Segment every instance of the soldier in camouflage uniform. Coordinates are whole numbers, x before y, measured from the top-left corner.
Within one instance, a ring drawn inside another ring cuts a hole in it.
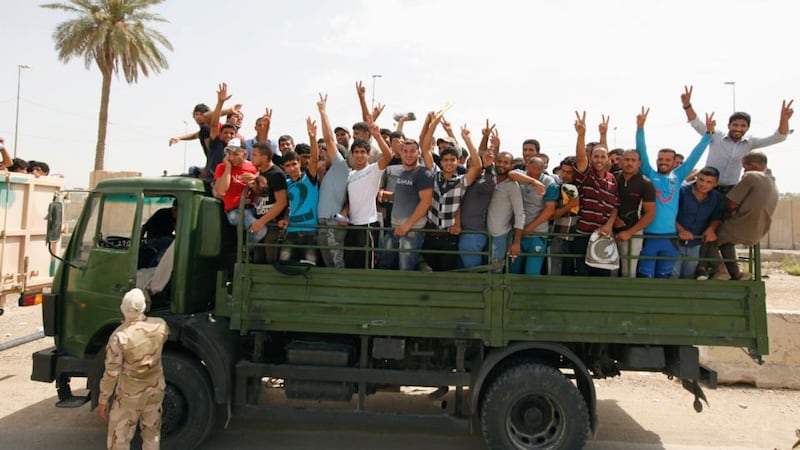
[[[161,361],[162,348],[169,331],[164,319],[144,316],[146,304],[143,292],[139,289],[133,289],[124,295],[120,308],[125,318],[123,324],[118,327],[110,337],[106,348],[105,369],[100,385],[98,412],[101,419],[105,420],[107,404],[112,391],[115,395],[114,404],[110,412],[107,441],[107,449],[128,449],[137,424],[140,424],[144,450],[159,449],[161,418],[161,407],[164,396],[165,383]]]

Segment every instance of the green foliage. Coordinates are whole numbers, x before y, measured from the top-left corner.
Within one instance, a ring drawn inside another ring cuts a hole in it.
[[[135,83],[140,75],[149,76],[150,72],[158,73],[163,69],[168,68],[168,63],[158,46],[172,50],[172,45],[162,33],[146,26],[150,22],[167,22],[160,15],[146,11],[150,7],[161,3],[165,0],[69,0],[69,3],[54,3],[40,5],[45,8],[71,12],[75,17],[59,24],[53,33],[56,49],[60,60],[66,63],[74,57],[83,57],[87,69],[95,62],[104,75],[121,72],[128,83]]]
[[[165,0],[68,0],[67,2],[44,4],[40,7],[67,12],[74,17],[59,24],[53,34],[59,60],[65,63],[76,57],[83,58],[86,68],[96,64],[102,75],[102,81],[97,144],[95,156],[95,170],[102,170],[104,165],[105,143],[108,121],[108,107],[112,75],[121,73],[128,84],[136,83],[140,75],[147,77],[152,73],[159,73],[169,66],[160,46],[172,51],[172,45],[160,32],[148,27],[149,23],[167,21],[159,15],[148,11],[150,7],[161,3]]]
[[[787,274],[795,276],[800,276],[800,262],[796,257],[793,256],[784,258],[781,262],[781,267]]]

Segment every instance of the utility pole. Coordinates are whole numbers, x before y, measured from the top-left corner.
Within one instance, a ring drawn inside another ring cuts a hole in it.
[[[376,79],[382,77],[382,75],[378,74],[374,74],[372,75],[371,75],[373,80],[372,87],[372,103],[371,107],[374,111],[375,100],[375,97]]]
[[[15,130],[14,137],[14,144],[13,153],[14,157],[17,157],[17,150],[19,138],[18,130],[19,118],[20,91],[21,83],[21,71],[24,69],[28,69],[32,68],[28,65],[21,64],[17,65],[18,69],[18,80],[16,100]]]
[[[734,81],[725,81],[724,84],[726,85],[730,85],[732,89],[732,99],[733,113],[737,112],[736,111],[736,89],[735,91],[736,82]]]

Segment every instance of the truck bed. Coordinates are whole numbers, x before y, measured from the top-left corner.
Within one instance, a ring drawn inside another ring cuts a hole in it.
[[[759,355],[768,353],[764,283],[760,281],[702,281],[548,276],[536,277],[508,274],[453,272],[426,273],[377,270],[311,268],[305,275],[284,275],[270,265],[240,263],[235,266],[234,275],[245,282],[232,284],[243,291],[231,294],[218,288],[216,313],[230,318],[231,328],[242,331],[257,330],[296,332],[339,333],[360,335],[401,336],[479,339],[489,346],[502,346],[512,341],[538,341],[670,345],[708,345],[744,347]]]

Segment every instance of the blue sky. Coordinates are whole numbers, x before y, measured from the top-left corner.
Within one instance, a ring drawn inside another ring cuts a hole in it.
[[[168,138],[194,129],[190,109],[201,101],[213,106],[217,83],[227,81],[233,101],[244,103],[246,137],[252,135],[253,122],[266,106],[274,109],[271,135],[292,134],[298,142],[305,141],[304,118],[314,112],[318,91],[329,93],[329,113],[334,124],[349,126],[360,118],[354,83],[363,79],[371,99],[373,74],[380,74],[375,83],[376,100],[388,105],[378,124],[390,128],[392,112],[413,111],[419,115],[452,103],[448,118],[454,125],[466,122],[477,135],[487,117],[499,127],[504,149],[519,155],[523,139],[535,137],[554,161],[574,152],[573,110],[587,110],[591,134],[603,113],[611,115],[610,145],[624,147],[634,146],[635,116],[642,104],[651,107],[647,133],[649,151],[668,146],[687,153],[700,138],[686,123],[679,97],[684,84],[694,84],[693,104],[698,112],[715,111],[719,126],[725,127],[732,108],[732,87],[723,81],[736,81],[736,108],[753,114],[752,135],[770,135],[777,128],[781,99],[800,98],[800,67],[791,52],[796,44],[796,20],[800,7],[792,1],[563,1],[559,2],[469,1],[308,1],[298,2],[231,0],[227,2],[171,0],[155,9],[171,22],[154,25],[173,42],[169,70],[130,86],[116,78],[112,84],[106,170],[135,170],[147,175],[181,172],[186,165],[201,164],[204,158],[197,142],[168,147]],[[63,13],[39,8],[37,2],[2,1],[8,13],[1,34],[5,43],[0,71],[0,135],[13,150],[18,63],[32,66],[21,74],[18,157],[47,161],[73,187],[86,186],[93,163],[101,80],[94,66],[87,71],[81,59],[65,65],[57,60],[51,35],[56,25],[68,17]],[[773,171],[783,192],[800,192],[800,177],[794,176],[800,136],[791,136],[786,142],[767,149]],[[420,124],[407,123],[406,134],[417,136]]]

